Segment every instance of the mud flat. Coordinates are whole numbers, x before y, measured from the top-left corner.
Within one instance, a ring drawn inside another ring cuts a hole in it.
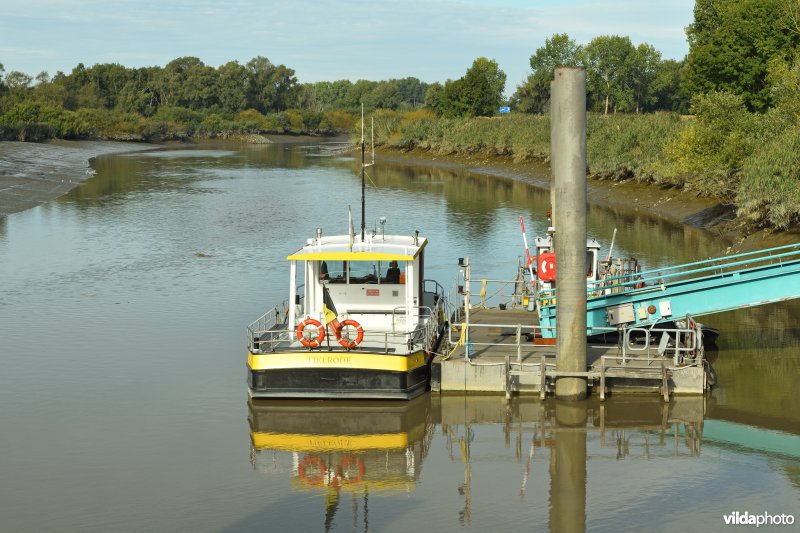
[[[92,160],[97,156],[115,153],[126,153],[153,149],[159,146],[150,144],[95,141],[54,141],[46,143],[0,142],[0,216],[7,215],[26,210],[63,195],[93,175]]]

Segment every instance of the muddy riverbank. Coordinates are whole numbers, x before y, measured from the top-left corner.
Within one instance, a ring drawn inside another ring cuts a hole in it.
[[[677,223],[687,225],[710,232],[727,242],[731,251],[744,251],[800,242],[800,230],[776,231],[751,227],[736,217],[735,209],[718,201],[676,188],[667,188],[630,181],[616,181],[589,179],[587,191],[589,203],[623,210],[648,214]],[[529,162],[514,163],[503,157],[434,155],[425,150],[417,149],[405,151],[388,148],[381,148],[379,160],[424,166],[431,166],[443,168],[465,168],[475,173],[522,181],[538,188],[549,189],[549,181],[538,176],[550,174],[547,163]]]
[[[94,158],[103,155],[115,153],[125,153],[153,149],[159,146],[151,144],[95,141],[59,141],[43,143],[13,142],[0,142],[0,216],[22,211],[34,207],[63,195],[79,185],[93,174],[91,163]]]

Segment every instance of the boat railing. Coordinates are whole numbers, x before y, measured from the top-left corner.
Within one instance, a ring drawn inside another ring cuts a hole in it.
[[[396,330],[393,323],[392,331],[372,331],[365,329],[362,341],[357,348],[363,350],[390,353],[396,352],[399,347],[411,351],[419,347],[431,350],[444,321],[444,298],[439,298],[433,307],[427,306],[418,306],[419,315],[426,318],[410,332]],[[248,327],[248,347],[252,353],[270,353],[280,349],[309,349],[301,345],[294,346],[297,334],[296,329],[288,326],[285,316],[278,305]],[[325,334],[321,343],[315,350],[335,352],[350,351],[339,343],[330,327],[325,327]],[[402,306],[386,313],[405,315],[405,307]],[[324,317],[320,317],[320,322],[324,324]]]
[[[263,350],[263,345],[278,342],[284,340],[288,318],[288,300],[285,300],[283,303],[272,308],[247,327],[248,348],[253,353]]]

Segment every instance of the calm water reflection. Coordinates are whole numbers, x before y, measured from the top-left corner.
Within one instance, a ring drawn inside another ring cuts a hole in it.
[[[98,159],[96,176],[58,201],[0,220],[0,477],[0,529],[12,531],[187,531],[251,530],[304,531],[512,530],[721,529],[723,514],[738,511],[781,513],[797,510],[800,491],[800,411],[794,408],[800,354],[799,303],[790,303],[705,318],[722,331],[715,363],[720,384],[708,398],[679,398],[667,406],[651,399],[622,399],[571,406],[490,397],[426,396],[408,404],[246,403],[243,326],[285,296],[286,257],[321,225],[327,234],[346,231],[348,204],[358,213],[359,186],[352,160],[315,157],[297,144],[261,146],[214,145]],[[426,260],[427,274],[450,286],[457,257],[471,255],[474,277],[509,277],[523,252],[517,218],[522,214],[532,235],[544,231],[548,196],[523,184],[457,170],[379,163],[371,172],[367,226],[387,215],[389,231],[410,234],[417,228],[431,239]],[[619,228],[614,253],[636,256],[652,267],[715,256],[727,245],[698,231],[628,212],[592,207],[589,213],[589,233],[607,247],[614,227]]]

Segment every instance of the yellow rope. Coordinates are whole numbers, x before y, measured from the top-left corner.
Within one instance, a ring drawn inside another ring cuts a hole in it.
[[[448,354],[444,356],[441,360],[447,360],[451,357],[458,347],[464,344],[466,336],[466,323],[461,323],[461,332],[460,336],[458,340],[453,347],[453,348]]]

